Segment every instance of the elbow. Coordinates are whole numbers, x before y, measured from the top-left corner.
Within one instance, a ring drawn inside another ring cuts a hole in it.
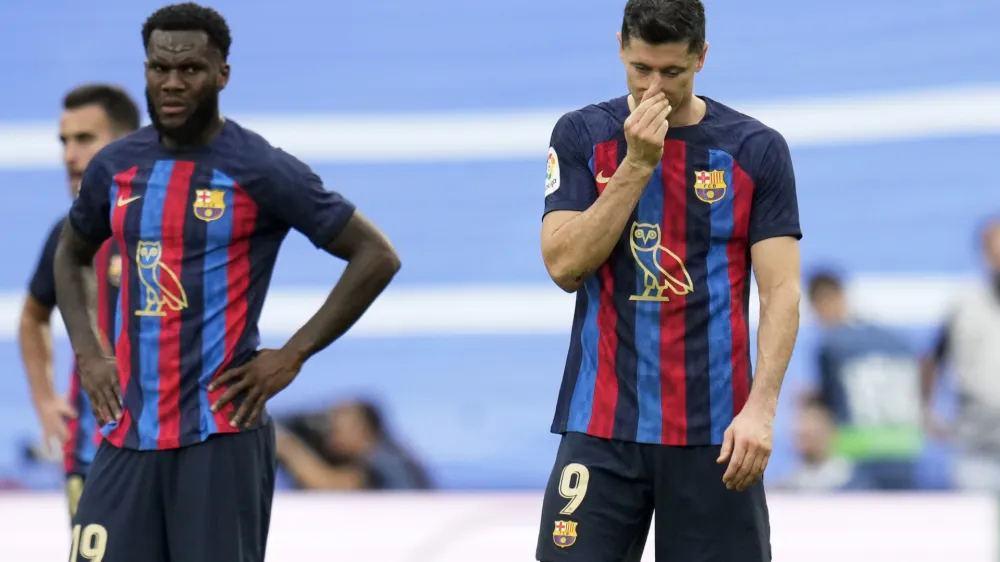
[[[557,286],[567,293],[572,293],[577,291],[582,284],[582,276],[574,270],[561,264],[546,261],[545,266],[550,277]]]
[[[776,304],[780,307],[788,307],[793,308],[798,311],[801,299],[801,283],[796,279],[788,279],[769,286],[758,286],[758,293],[761,309],[763,310]]]
[[[401,268],[401,258],[391,245],[387,244],[379,244],[373,246],[368,253],[369,270],[372,276],[384,284],[388,284],[395,276]]]

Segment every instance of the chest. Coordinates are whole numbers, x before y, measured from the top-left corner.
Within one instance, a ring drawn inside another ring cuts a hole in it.
[[[748,235],[754,183],[733,156],[726,151],[709,146],[667,139],[664,144],[664,155],[645,186],[628,225],[623,233],[622,242],[641,250],[666,243],[688,250],[696,250],[695,246],[703,246],[706,252],[710,246],[746,243]],[[605,189],[624,157],[624,142],[613,141],[596,147],[593,162],[595,184],[599,193]]]
[[[127,249],[141,248],[170,248],[176,251],[191,249],[209,250],[228,246],[251,235],[256,217],[256,206],[253,201],[232,177],[218,170],[194,161],[156,161],[148,166],[130,170],[117,175],[110,192],[110,208],[112,231],[116,241]]]

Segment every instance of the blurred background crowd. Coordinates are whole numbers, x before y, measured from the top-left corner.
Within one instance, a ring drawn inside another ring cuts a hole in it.
[[[209,3],[227,16],[234,34],[231,84],[221,97],[224,112],[310,163],[330,187],[342,192],[389,233],[405,264],[395,284],[353,333],[308,364],[300,377],[269,406],[281,423],[278,442],[284,488],[331,489],[542,490],[558,443],[548,432],[568,342],[572,301],[547,279],[538,247],[548,133],[561,112],[625,92],[615,36],[624,2],[603,0],[483,3],[456,0],[353,2],[222,0]],[[1000,3],[991,0],[898,3],[851,0],[832,4],[771,0],[706,0],[710,49],[695,91],[745,111],[783,132],[792,148],[804,236],[803,323],[776,420],[775,448],[765,484],[786,490],[1000,489],[1000,188],[992,163],[1000,146]],[[62,468],[45,442],[20,359],[16,337],[27,283],[49,229],[71,203],[57,135],[62,96],[75,85],[96,80],[120,84],[142,101],[141,22],[162,3],[154,0],[110,0],[98,11],[90,4],[51,0],[0,4],[0,72],[9,78],[0,92],[0,240],[0,485],[6,488],[59,489]],[[263,345],[280,345],[321,300],[341,268],[293,233],[280,256],[262,326]],[[71,365],[68,342],[57,325],[55,379],[64,390]]]

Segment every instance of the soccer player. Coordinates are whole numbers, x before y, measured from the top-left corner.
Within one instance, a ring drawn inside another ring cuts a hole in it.
[[[51,317],[56,304],[53,261],[64,218],[51,230],[29,284],[20,320],[19,337],[20,350],[34,405],[43,429],[46,445],[58,441],[63,448],[68,506],[72,517],[100,437],[88,398],[80,387],[77,372],[72,373],[68,400],[56,393],[52,379],[53,363]],[[96,152],[113,140],[139,128],[139,110],[127,93],[117,86],[105,84],[87,84],[75,88],[64,97],[59,132],[71,195],[75,198],[84,169]],[[113,241],[108,241],[97,254],[94,266],[97,275],[98,327],[106,346],[107,335],[114,332],[113,322],[120,268],[120,257]]]
[[[777,396],[797,336],[799,293],[799,223],[793,170],[786,142],[778,132],[712,99],[693,95],[694,76],[704,65],[707,49],[704,8],[700,0],[629,0],[618,39],[629,94],[564,114],[555,125],[549,149],[541,246],[547,271],[558,286],[578,295],[567,360],[552,429],[562,437],[544,499],[537,551],[538,561],[616,562],[639,555],[655,508],[656,560],[686,562],[758,562],[770,559],[768,514],[761,479],[770,455]],[[752,377],[748,334],[751,264],[757,280],[760,302],[756,377]]]
[[[81,380],[103,425],[103,435],[74,521],[71,560],[208,562],[227,561],[261,562],[264,558],[275,479],[275,429],[264,403],[293,380],[306,360],[345,333],[389,283],[400,263],[389,241],[344,197],[326,189],[309,167],[233,121],[221,118],[217,97],[229,80],[230,27],[219,13],[195,3],[169,5],[152,14],[141,29],[146,51],[146,96],[152,124],[103,148],[88,166],[56,251],[56,291],[79,365]],[[291,228],[300,231],[318,247],[348,262],[341,278],[320,310],[280,349],[259,350],[258,322],[280,244]],[[113,236],[121,248],[123,261],[114,358],[105,356],[91,322],[93,291],[85,284],[87,266],[102,243]]]

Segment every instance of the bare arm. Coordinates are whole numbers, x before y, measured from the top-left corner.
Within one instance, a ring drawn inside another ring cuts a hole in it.
[[[340,234],[326,248],[328,252],[347,261],[347,265],[340,279],[322,306],[310,319],[285,345],[285,349],[292,352],[301,363],[328,346],[342,335],[355,323],[387,286],[401,266],[400,260],[388,239],[369,221],[356,210]]]
[[[569,211],[552,211],[543,218],[541,244],[543,259],[550,276],[558,286],[569,293],[578,289],[583,279],[606,261],[619,239],[653,172],[654,168],[626,158],[610,180],[602,194],[592,206],[583,212]]]
[[[36,403],[55,398],[55,391],[53,383],[53,353],[51,319],[53,309],[45,306],[29,294],[26,298],[21,313],[19,328],[19,344],[22,361],[24,365],[33,399]]]
[[[280,431],[276,443],[277,455],[291,474],[304,488],[312,490],[357,490],[364,489],[367,483],[365,473],[357,467],[334,467],[329,465],[295,436]]]
[[[763,405],[772,413],[776,410],[778,397],[785,373],[796,341],[799,323],[800,279],[800,256],[798,240],[791,237],[776,237],[763,240],[752,246],[751,257],[758,288],[760,303],[760,313],[756,373],[750,399]]]
[[[95,256],[100,246],[92,244],[80,236],[71,222],[67,221],[63,228],[55,258],[55,276],[57,304],[67,328],[74,351],[79,361],[100,358],[104,356],[97,325],[96,310],[96,287],[92,264]]]

